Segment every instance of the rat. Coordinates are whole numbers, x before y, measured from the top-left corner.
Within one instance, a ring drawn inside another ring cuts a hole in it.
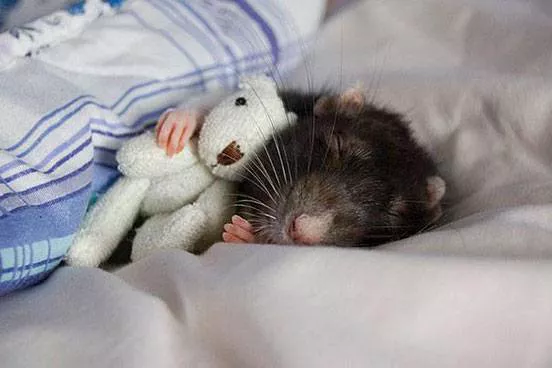
[[[434,162],[427,151],[416,141],[405,117],[397,112],[368,102],[362,90],[358,88],[352,88],[341,93],[322,92],[316,93],[283,90],[279,92],[286,109],[298,115],[296,123],[273,135],[256,154],[257,158],[245,167],[238,189],[237,214],[224,226],[223,241],[233,243],[258,243],[312,245],[363,246],[371,247],[419,233],[435,222],[441,215],[441,200],[445,192],[445,183],[439,175]],[[170,156],[179,152],[194,133],[201,127],[207,108],[197,110],[179,109],[166,112],[159,120],[156,129],[157,142]],[[236,104],[245,102],[237,98]]]

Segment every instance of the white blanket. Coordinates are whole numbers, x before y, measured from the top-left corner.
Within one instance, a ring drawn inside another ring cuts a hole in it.
[[[393,1],[367,0],[331,21],[323,32],[310,63],[290,78],[291,82],[307,86],[306,68],[315,83],[347,84],[359,79],[374,92],[375,101],[387,103],[410,116],[417,135],[432,150],[449,185],[447,224],[436,230],[374,250],[355,250],[324,247],[246,246],[216,245],[201,258],[181,252],[164,252],[112,274],[96,269],[61,268],[38,287],[8,295],[0,301],[0,363],[7,367],[414,367],[550,367],[552,363],[552,261],[552,179],[550,142],[552,131],[552,6],[540,0],[441,0]]]

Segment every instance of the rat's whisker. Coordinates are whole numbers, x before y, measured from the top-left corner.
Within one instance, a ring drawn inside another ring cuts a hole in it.
[[[278,219],[276,217],[263,211],[261,211],[256,207],[244,204],[238,203],[236,203],[235,206],[238,207],[243,208],[247,208],[252,209],[256,211],[261,215],[269,218],[274,220]]]
[[[277,171],[274,163],[271,156],[269,154],[265,144],[263,147],[266,153],[266,157],[267,157],[272,168],[272,170],[275,176],[276,181],[278,182],[278,186],[281,186],[280,179],[277,173]],[[259,135],[260,135],[264,142],[265,142],[269,141],[263,132],[257,120],[254,116],[253,119]],[[253,89],[254,93],[258,96],[257,92]]]
[[[273,191],[280,199],[281,197],[278,190],[279,186],[277,186],[271,175],[266,168],[261,158],[257,153],[258,152],[253,152],[253,160],[249,161],[251,165],[255,165],[259,170],[263,177],[267,180]]]
[[[262,190],[268,195],[272,197],[271,193],[270,192],[266,187],[261,179],[256,174],[256,173],[248,168],[248,165],[244,165],[245,170],[247,171],[253,176],[255,180],[252,180],[241,173],[237,171],[236,175],[245,180],[248,180],[253,183]],[[223,152],[222,154],[226,157],[232,159],[232,157],[227,154]],[[275,187],[274,190],[276,190]]]
[[[276,212],[273,207],[269,206],[262,202],[257,200],[245,199],[240,200],[236,201],[236,203],[246,203],[257,204],[270,210],[270,212],[274,213]]]
[[[289,166],[289,160],[287,152],[285,145],[282,145],[282,138],[274,123],[274,121],[261,97],[253,87],[253,91],[259,100],[267,118],[268,118],[271,125],[272,131],[272,139],[274,140],[280,161],[281,166],[282,170],[282,174],[284,175],[284,179],[287,185],[291,180],[291,169]],[[288,128],[291,124],[287,111],[283,113],[287,122]],[[287,173],[286,171],[282,157],[282,153],[279,151],[283,151],[283,155],[285,156],[285,161],[287,165]]]
[[[331,145],[331,141],[333,137],[337,120],[338,112],[337,107],[335,110],[333,123],[332,126],[329,137],[330,141],[328,144],[324,157],[321,163],[321,168],[327,168],[327,157],[330,150]],[[340,32],[340,36],[341,40],[340,45],[340,60],[339,87],[339,91],[342,92],[343,88],[343,60],[344,56],[343,47],[343,25],[341,25]]]
[[[262,180],[251,170],[247,167],[249,165],[245,165],[244,167],[245,169],[253,178],[248,177],[238,172],[237,175],[239,177],[243,180],[251,183],[254,185],[263,192],[276,204],[277,204],[276,198],[272,195],[272,193],[266,186]]]
[[[271,125],[272,131],[271,136],[274,141],[275,145],[277,151],[284,180],[287,185],[289,183],[288,176],[284,164],[282,154],[280,147],[280,136],[277,132],[274,122],[267,108],[259,94],[257,92],[255,88],[251,88],[257,97],[260,103],[263,108],[265,114],[269,121]],[[275,173],[278,183],[281,188],[281,184],[279,180],[279,176]],[[286,162],[288,162],[287,157],[287,152],[284,151],[284,155],[286,156]],[[263,133],[263,139],[267,142],[267,140]],[[257,125],[259,124],[255,119]]]

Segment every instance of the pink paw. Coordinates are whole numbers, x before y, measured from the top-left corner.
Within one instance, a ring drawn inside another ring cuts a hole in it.
[[[237,215],[232,216],[232,223],[228,223],[224,225],[224,231],[222,235],[224,241],[228,243],[255,243],[255,237],[252,232],[253,228],[251,224],[248,221]]]
[[[156,139],[159,146],[165,150],[168,156],[172,156],[182,151],[185,145],[195,132],[199,119],[201,119],[201,115],[197,112],[192,110],[180,110],[168,110],[161,116],[156,126]]]

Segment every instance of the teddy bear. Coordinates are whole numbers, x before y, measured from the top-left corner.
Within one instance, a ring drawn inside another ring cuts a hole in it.
[[[116,155],[120,177],[87,213],[66,256],[66,263],[70,265],[96,267],[108,258],[132,227],[139,215],[147,217],[142,226],[138,228],[132,245],[131,260],[137,261],[156,249],[175,248],[195,253],[201,253],[220,239],[224,225],[232,214],[236,184],[241,178],[240,172],[267,139],[296,120],[296,115],[286,111],[278,92],[276,83],[268,76],[261,75],[253,77],[242,77],[237,90],[224,98],[207,113],[198,135],[174,155],[168,155],[157,143],[155,135],[148,131],[124,143]]]

